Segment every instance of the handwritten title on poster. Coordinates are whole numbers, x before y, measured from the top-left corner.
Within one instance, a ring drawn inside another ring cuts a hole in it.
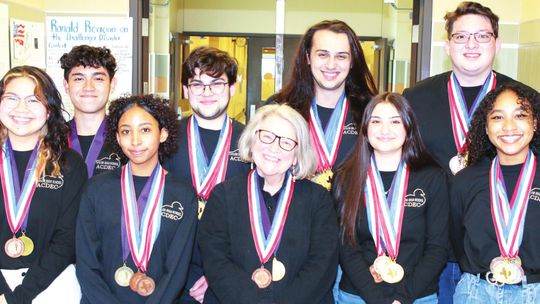
[[[115,76],[118,80],[116,88],[110,97],[111,100],[123,94],[130,94],[132,90],[132,74],[133,44],[132,19],[125,17],[53,17],[49,16],[46,21],[47,27],[47,71],[53,78],[58,88],[63,88],[63,71],[60,66],[59,60],[63,54],[68,52],[75,46],[84,44],[99,47],[107,47],[116,59],[118,67]],[[61,89],[63,99],[67,110],[71,114],[73,110],[72,105],[67,94]]]

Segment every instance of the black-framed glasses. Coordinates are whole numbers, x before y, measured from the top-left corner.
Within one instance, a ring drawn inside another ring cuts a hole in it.
[[[207,86],[209,88],[211,93],[216,95],[219,94],[223,93],[225,88],[228,84],[227,82],[218,82],[207,84],[200,83],[198,82],[193,82],[195,83],[188,84],[188,86],[193,94],[198,96],[203,94]]]
[[[451,35],[451,37],[456,44],[464,44],[468,42],[470,38],[470,36],[474,36],[475,41],[479,43],[489,43],[495,35],[492,32],[480,31],[475,33],[463,32],[458,32]]]
[[[278,139],[278,143],[280,148],[286,151],[292,151],[298,144],[298,142],[290,138],[286,137],[279,136],[272,132],[267,130],[262,129],[258,129],[260,130],[257,130],[259,140],[263,143],[268,144],[272,144],[276,139],[277,138]]]

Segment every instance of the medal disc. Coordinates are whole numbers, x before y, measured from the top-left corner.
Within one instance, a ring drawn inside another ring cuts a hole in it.
[[[4,248],[6,255],[12,258],[17,258],[21,256],[23,254],[24,250],[24,242],[19,239],[15,237],[10,238],[5,244]]]
[[[153,279],[146,275],[145,275],[138,281],[137,286],[137,293],[142,296],[148,296],[152,294],[154,292],[155,288],[155,283]]]
[[[380,274],[382,279],[386,282],[392,284],[396,283],[402,280],[402,279],[404,275],[404,271],[401,265],[400,265],[394,261],[392,261],[386,265],[386,270],[381,273]]]
[[[454,175],[458,173],[460,170],[464,169],[466,165],[465,163],[465,159],[461,155],[457,155],[453,157],[452,157],[449,162],[449,167],[451,171]]]
[[[142,272],[138,271],[132,275],[130,280],[129,285],[130,287],[133,291],[138,293],[138,286],[137,288],[140,279],[141,279],[145,276]]]
[[[256,269],[253,273],[251,279],[256,283],[259,288],[265,288],[269,286],[271,284],[272,280],[272,276],[270,272],[262,266],[261,267]]]
[[[382,256],[378,256],[373,263],[374,270],[378,273],[381,274],[386,271],[387,271],[387,266],[391,261],[391,260],[388,256],[384,255],[380,255]]]
[[[24,234],[18,239],[22,241],[24,245],[24,249],[22,254],[20,255],[24,256],[28,256],[29,255],[33,252],[34,248],[34,244],[31,238],[30,238]]]
[[[284,264],[275,257],[274,257],[272,261],[272,281],[280,281],[285,276],[286,270]]]
[[[510,284],[516,284],[522,281],[524,275],[524,271],[519,263],[513,259],[506,259],[504,260],[493,263],[492,262],[493,268],[490,269],[493,275],[493,279],[499,283]]]
[[[124,264],[124,265],[118,268],[115,272],[114,277],[116,282],[119,286],[126,287],[130,285],[130,281],[134,273],[132,269],[128,267]]]
[[[200,197],[198,197],[198,219],[200,220],[202,217],[206,203],[206,200],[204,198]]]
[[[311,180],[316,183],[319,184],[329,190],[331,189],[331,182],[333,174],[334,173],[330,170],[332,169],[328,169],[315,175]]]

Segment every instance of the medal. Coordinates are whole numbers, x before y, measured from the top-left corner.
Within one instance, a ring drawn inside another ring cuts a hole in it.
[[[116,283],[120,286],[125,287],[130,286],[130,281],[132,277],[134,274],[133,270],[130,268],[125,264],[124,265],[118,268],[115,272],[114,276]]]
[[[14,236],[6,242],[4,248],[6,255],[12,258],[16,258],[21,257],[24,251],[24,245],[23,241],[22,241]]]
[[[137,293],[142,296],[148,296],[150,295],[154,292],[155,288],[155,284],[154,280],[145,274],[143,274],[143,275],[137,282]]]
[[[33,252],[34,248],[34,244],[31,238],[30,238],[23,232],[22,236],[17,239],[21,240],[23,243],[24,252],[20,255],[24,256],[27,256],[31,254]]]
[[[107,119],[104,118],[99,127],[93,139],[90,147],[87,154],[85,161],[88,171],[88,178],[92,177],[95,167],[96,162],[100,152],[104,145],[105,140],[106,126]],[[76,125],[75,120],[72,120],[70,125],[72,130],[69,137],[69,147],[73,149],[77,152],[82,156],[83,155],[82,150],[79,139]]]
[[[258,287],[262,289],[267,287],[271,284],[272,280],[272,276],[270,272],[262,266],[261,267],[256,269],[252,274],[252,275],[251,279],[256,283]]]
[[[333,173],[331,169],[328,169],[315,175],[311,180],[316,183],[322,186],[328,190],[330,191],[331,189],[331,184]]]
[[[374,261],[373,266],[374,270],[381,276],[382,280],[388,283],[393,284],[401,281],[404,276],[404,269],[396,261],[399,251],[401,233],[405,199],[408,182],[409,170],[405,162],[401,161],[396,172],[387,196],[385,194],[384,187],[374,157],[371,157],[370,167],[368,169],[368,174],[364,191],[364,200],[365,202],[369,229],[375,244],[378,257]],[[388,255],[385,254],[385,248]]]
[[[8,137],[0,151],[0,174],[3,193],[5,212],[10,229],[13,234],[13,238],[7,241],[4,248],[7,255],[13,258],[30,255],[33,251],[34,247],[32,240],[25,235],[30,207],[31,201],[37,185],[38,177],[44,169],[44,164],[38,164],[38,152],[41,141],[37,143],[33,151],[27,164],[21,190],[13,151]],[[23,235],[19,238],[15,237],[16,233],[22,229]]]
[[[464,157],[460,155],[455,155],[457,156],[452,157],[449,162],[449,167],[451,171],[454,175],[458,173],[458,172],[466,167],[466,161]]]
[[[466,151],[466,140],[468,129],[474,113],[483,99],[489,91],[495,88],[496,84],[496,76],[494,72],[490,73],[484,83],[480,91],[476,97],[469,111],[467,111],[467,105],[461,87],[457,78],[453,72],[452,72],[448,80],[447,86],[452,128],[455,144],[459,155]],[[463,169],[466,164],[463,160],[452,158],[449,163],[449,167],[454,175],[460,170]]]
[[[143,272],[138,271],[132,275],[130,281],[129,280],[129,285],[132,291],[138,293],[138,284],[141,279],[145,276]]]
[[[285,276],[286,272],[286,270],[284,264],[281,262],[274,256],[273,260],[272,261],[272,273],[271,278],[272,276],[272,281],[280,281]]]
[[[322,127],[318,114],[316,102],[314,98],[310,108],[309,127],[310,135],[314,146],[318,161],[317,170],[318,174],[311,180],[330,190],[331,188],[332,167],[335,164],[343,132],[348,111],[348,104],[344,92],[337,103],[335,108],[332,113],[326,128]]]
[[[223,181],[226,175],[228,162],[228,157],[232,135],[232,120],[227,116],[223,124],[215,150],[209,161],[200,135],[197,120],[193,115],[188,120],[187,130],[188,144],[188,154],[193,187],[194,187],[199,198],[198,203],[198,219],[201,219],[206,201],[215,185]]]
[[[500,285],[509,284],[515,284],[521,282],[524,277],[524,271],[521,265],[521,261],[518,255],[520,245],[521,245],[530,192],[536,171],[536,160],[534,155],[530,149],[521,171],[510,201],[506,192],[506,188],[502,174],[498,156],[493,159],[490,171],[490,200],[492,217],[501,256],[493,259],[490,264],[490,270],[486,275],[486,279],[492,284]]]

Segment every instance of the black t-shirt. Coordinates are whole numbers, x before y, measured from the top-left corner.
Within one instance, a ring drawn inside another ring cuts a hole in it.
[[[201,137],[201,139],[206,155],[206,159],[209,163],[215,150],[220,136],[221,130],[214,130],[206,129],[199,127],[198,126],[199,133]]]
[[[95,136],[93,135],[86,136],[80,135],[78,135],[79,142],[81,147],[82,153],[83,158],[86,159],[88,152],[91,146],[93,140]]]
[[[467,106],[467,110],[470,110],[476,98],[482,87],[483,86],[476,86],[472,87],[461,87]]]
[[[327,125],[334,110],[334,108],[328,108],[317,105],[317,110],[319,119],[321,123],[323,130],[326,130]]]
[[[23,182],[26,168],[29,160],[33,151],[34,150],[31,150],[27,151],[12,151],[14,152],[14,156],[17,167],[17,171],[18,175],[19,183],[21,187]]]

